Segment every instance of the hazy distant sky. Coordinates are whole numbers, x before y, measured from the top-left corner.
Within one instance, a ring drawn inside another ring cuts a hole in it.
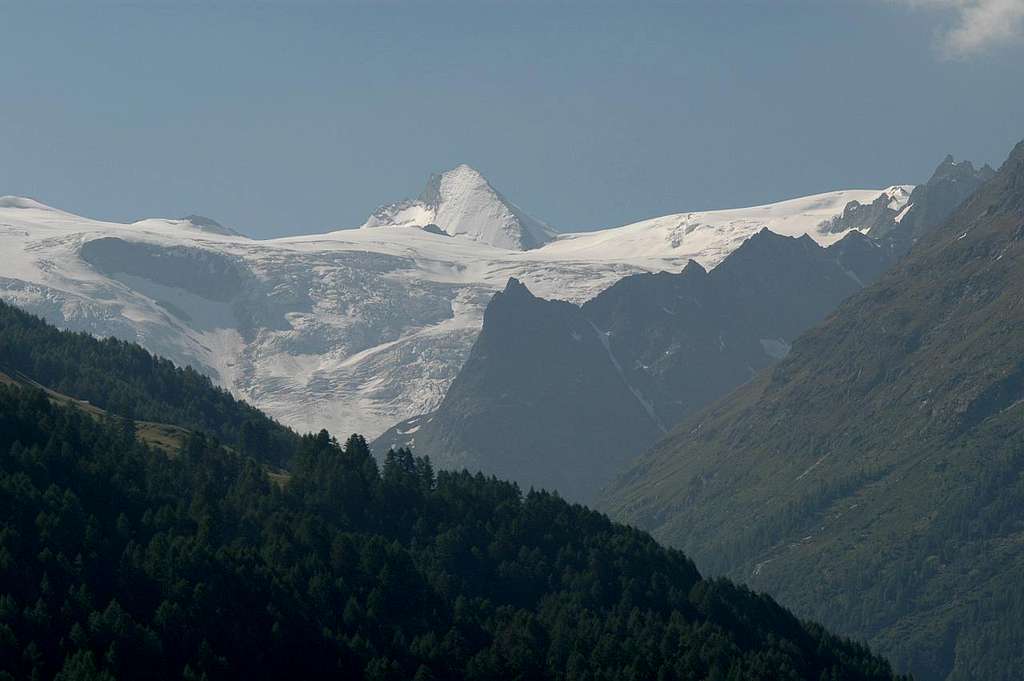
[[[201,213],[255,236],[292,234],[360,224],[378,204],[417,194],[431,171],[466,162],[478,168],[509,198],[562,231],[606,227],[668,212],[748,205],[838,188],[862,188],[923,181],[945,153],[997,165],[1024,134],[1024,0],[823,0],[743,2],[406,2],[329,3],[0,3],[0,194],[26,195],[79,214],[121,220]]]

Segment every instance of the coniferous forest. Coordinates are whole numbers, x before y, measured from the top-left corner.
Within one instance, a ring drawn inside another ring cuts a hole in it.
[[[478,0],[113,2],[0,2],[0,460],[0,681],[1024,681],[1024,61],[1024,0],[482,2]]]
[[[704,580],[684,554],[660,546],[648,536],[546,492],[529,491],[477,474],[433,471],[429,461],[398,449],[378,465],[362,437],[352,436],[342,444],[325,432],[265,444],[284,448],[255,457],[195,428],[180,451],[169,455],[142,442],[113,409],[102,417],[58,401],[37,387],[0,385],[0,663],[0,679],[113,679],[342,678],[397,679],[890,679],[890,665],[864,648],[797,619],[771,600],[725,580]],[[52,330],[35,321],[34,354],[43,366],[71,346],[102,367],[105,349],[135,354],[140,367],[165,367],[140,349]],[[177,395],[186,381],[193,399],[217,400],[215,389],[177,370],[166,370],[163,395]],[[84,370],[72,388],[94,396],[111,390],[103,379],[93,386]],[[287,461],[288,472],[270,477],[261,459]]]
[[[211,382],[209,378],[190,367],[180,368],[168,360],[151,354],[138,345],[113,338],[98,339],[86,333],[71,333],[58,330],[40,319],[0,300],[0,372],[24,376],[51,389],[132,420],[160,422],[208,433],[254,458],[273,464],[283,464],[282,458],[295,444],[295,434]]]

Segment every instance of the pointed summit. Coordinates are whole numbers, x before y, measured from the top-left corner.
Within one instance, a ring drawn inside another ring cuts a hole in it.
[[[530,297],[534,297],[527,287],[518,279],[514,277],[510,277],[507,282],[503,293],[515,295],[517,294],[526,295]]]
[[[816,252],[824,250],[813,238],[806,234],[798,236],[785,236],[772,231],[768,227],[764,227],[748,238],[731,254],[727,260],[736,261],[744,259],[755,261],[794,257],[798,254],[803,254],[809,250]]]
[[[1001,607],[1005,584],[1019,584],[1024,548],[1018,541],[1020,525],[999,521],[974,523],[967,537],[960,528],[961,518],[987,518],[992,509],[1020,509],[1019,467],[1000,477],[992,474],[997,462],[1019,456],[1024,430],[1021,408],[1024,397],[1024,313],[1019,293],[1024,276],[1024,242],[1019,239],[1024,207],[1024,147],[878,281],[848,300],[826,320],[797,339],[786,358],[710,407],[679,422],[673,434],[623,475],[598,508],[652,532],[659,540],[684,548],[695,547],[694,558],[708,570],[749,580],[752,588],[769,590],[806,617],[844,623],[844,634],[866,639],[919,678],[954,679],[965,669],[972,678],[1013,678],[1020,666],[1019,645],[1011,649],[1014,661],[1001,668],[991,661],[993,646],[982,644],[1019,625],[1021,612]],[[885,601],[889,581],[879,578],[882,563],[888,575],[914,574],[914,589],[898,608],[870,613],[861,603]],[[941,546],[952,547],[938,569],[913,572]],[[807,583],[827,583],[829,588],[807,593]],[[917,632],[914,647],[908,656],[908,632]],[[967,583],[950,575],[980,575]],[[967,621],[972,625],[960,628],[946,624]],[[862,475],[866,465],[879,473]]]
[[[449,235],[461,235],[501,248],[524,250],[538,247],[553,238],[555,231],[546,224],[528,215],[498,192],[478,171],[466,164],[462,164],[448,171],[431,175],[426,186],[417,199],[398,202],[381,207],[372,214],[363,227],[400,226],[422,228],[433,223]]]
[[[904,239],[909,239],[908,244],[918,240],[924,234],[943,223],[963,201],[973,194],[985,182],[989,181],[996,173],[987,165],[977,170],[970,161],[955,161],[952,155],[947,155],[945,159],[940,163],[927,183],[917,186],[910,195],[907,211],[898,222],[900,229],[905,232]],[[878,237],[884,235],[873,231],[871,236]]]

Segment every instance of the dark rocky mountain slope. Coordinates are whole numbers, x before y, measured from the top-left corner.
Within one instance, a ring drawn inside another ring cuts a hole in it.
[[[537,299],[514,279],[487,307],[483,328],[466,363],[436,412],[398,425],[378,439],[373,447],[381,455],[393,446],[411,445],[443,468],[481,470],[531,486],[553,489],[572,499],[586,501],[678,420],[746,381],[787,353],[791,341],[883,269],[888,252],[857,232],[826,250],[809,238],[782,237],[765,230],[751,238],[710,273],[692,261],[681,273],[642,274],[625,278],[580,307],[563,302]]]
[[[848,634],[865,637],[920,680],[1018,679],[1024,660],[1024,438],[1024,142],[989,181],[888,273],[842,305],[827,322],[800,337],[785,360],[711,407],[687,419],[616,483],[601,505],[615,516],[650,530],[664,542],[687,549],[710,572],[728,574],[769,591],[804,615],[818,618]]]
[[[527,485],[555,489],[573,499],[586,501],[683,417],[717,400],[784,356],[794,338],[825,318],[845,298],[877,278],[995,173],[993,169],[946,157],[926,183],[914,189],[906,205],[896,211],[886,196],[868,207],[853,201],[831,227],[836,230],[856,229],[825,250],[808,237],[788,239],[765,230],[752,237],[709,273],[692,261],[681,273],[640,274],[626,277],[579,308],[536,299],[518,285],[495,298],[476,346],[437,411],[396,424],[373,443],[379,456],[391,447],[412,445],[442,466],[492,472]]]

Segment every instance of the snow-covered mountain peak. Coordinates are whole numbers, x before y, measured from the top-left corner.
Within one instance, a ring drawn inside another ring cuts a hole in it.
[[[424,228],[429,225],[436,225],[448,235],[461,235],[496,247],[514,250],[526,250],[538,247],[552,239],[556,233],[548,225],[524,212],[498,192],[479,171],[466,164],[462,164],[450,170],[432,175],[418,199],[396,202],[377,209],[364,224],[363,228],[404,226]]]
[[[29,209],[53,211],[58,210],[30,198],[10,195],[5,196],[0,196],[0,208]]]
[[[528,293],[508,281],[513,277],[535,297],[582,303],[631,273],[669,271],[710,269],[764,227],[791,237],[808,234],[824,246],[842,238],[843,231],[823,231],[819,224],[842,213],[849,201],[889,200],[882,190],[846,190],[748,208],[680,213],[601,231],[561,235],[534,249],[493,238],[504,233],[470,228],[512,226],[528,235],[532,222],[470,167],[460,167],[439,175],[423,196],[384,208],[369,224],[404,226],[390,229],[358,229],[264,240],[214,233],[209,220],[154,218],[126,224],[80,217],[26,198],[0,199],[0,297],[66,328],[140,342],[155,353],[192,366],[299,431],[327,429],[376,435],[398,421],[434,410],[467,357],[483,321],[484,311],[494,292]]]
[[[481,191],[493,194],[498,194],[481,173],[467,164],[460,164],[454,168],[440,173],[432,173],[418,200],[429,206],[437,208],[447,196],[459,195],[475,191]],[[446,191],[441,191],[444,184]]]

